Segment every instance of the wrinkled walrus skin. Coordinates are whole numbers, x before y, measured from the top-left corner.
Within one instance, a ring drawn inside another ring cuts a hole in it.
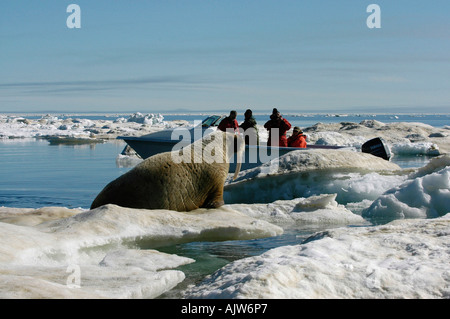
[[[179,211],[189,211],[199,208],[216,208],[224,205],[223,194],[223,187],[229,171],[229,159],[236,150],[232,147],[224,147],[215,149],[214,154],[224,159],[209,163],[205,161],[196,164],[193,160],[197,153],[192,152],[192,160],[179,162],[173,160],[173,152],[168,152],[155,155],[145,160],[134,168],[111,182],[100,192],[91,205],[91,209],[107,204],[115,204],[123,207],[147,209],[165,209]],[[193,150],[196,143],[201,143],[202,151],[206,145],[215,146],[211,144],[222,140],[222,145],[235,143],[236,135],[219,131],[211,134],[212,138],[199,140],[188,146]],[[238,156],[243,152],[245,146],[243,142],[238,143]],[[184,151],[174,151],[182,155]],[[239,171],[237,167],[235,177]]]

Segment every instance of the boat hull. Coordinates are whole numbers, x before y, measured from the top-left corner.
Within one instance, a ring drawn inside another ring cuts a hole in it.
[[[256,167],[293,151],[303,150],[306,151],[313,149],[329,149],[333,150],[347,148],[343,146],[314,145],[310,145],[306,148],[284,147],[273,147],[262,144],[260,145],[246,145],[244,157],[241,161],[241,170],[244,170]],[[152,139],[148,136],[138,137],[127,137],[121,136],[117,138],[124,140],[141,158],[145,159],[154,155],[165,152],[169,152],[188,145],[191,143],[183,143],[177,140],[166,140]],[[234,172],[238,160],[236,156],[230,160],[230,172]]]

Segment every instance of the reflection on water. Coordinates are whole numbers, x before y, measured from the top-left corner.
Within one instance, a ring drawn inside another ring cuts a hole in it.
[[[25,140],[0,140],[0,206],[24,208],[39,208],[45,206],[56,206],[89,208],[92,201],[98,192],[108,183],[130,169],[129,167],[117,167],[116,158],[126,144],[122,141],[117,141],[99,144],[69,145],[50,145],[48,141],[43,139],[27,139]]]
[[[162,298],[181,298],[183,292],[188,286],[198,284],[208,275],[213,273],[227,264],[233,261],[244,258],[259,255],[270,249],[282,246],[300,244],[313,233],[320,229],[310,230],[303,230],[287,230],[284,234],[279,236],[259,239],[240,241],[210,242],[195,242],[158,248],[158,250],[166,253],[175,254],[197,260],[194,263],[182,266],[177,269],[185,273],[186,279],[175,288],[159,297]]]
[[[390,161],[398,165],[402,168],[417,168],[425,166],[430,160],[431,160],[432,156],[421,155],[417,156],[402,156],[396,155],[392,157]]]

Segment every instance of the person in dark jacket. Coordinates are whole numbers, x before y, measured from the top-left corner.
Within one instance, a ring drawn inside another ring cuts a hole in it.
[[[293,134],[288,138],[288,146],[291,147],[307,148],[306,136],[300,128],[296,126],[293,130]]]
[[[270,120],[265,123],[264,126],[269,132],[269,136],[267,146],[274,146],[287,147],[287,141],[286,132],[291,128],[291,124],[285,119],[281,115],[275,107],[270,117]],[[278,130],[278,140],[273,140],[272,136],[273,130]]]
[[[230,115],[222,120],[219,124],[218,129],[225,132],[227,129],[232,128],[235,132],[239,133],[239,127],[238,123],[236,119],[237,115],[237,112],[234,110],[233,109],[230,113]]]
[[[259,138],[258,134],[257,123],[255,119],[252,114],[252,111],[248,108],[244,114],[245,118],[245,120],[241,124],[239,127],[244,131],[245,143],[248,145],[252,144],[253,145],[259,145]]]

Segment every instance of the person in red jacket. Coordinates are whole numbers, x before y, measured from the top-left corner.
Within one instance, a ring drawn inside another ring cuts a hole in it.
[[[291,128],[291,124],[285,119],[281,115],[275,107],[271,116],[270,115],[270,120],[265,123],[264,126],[269,132],[269,136],[267,144],[269,146],[275,146],[286,147],[287,143],[286,132]],[[272,136],[273,130],[278,130],[278,140],[273,140]]]
[[[288,139],[288,146],[291,147],[305,148],[307,147],[306,136],[304,135],[302,130],[298,127],[294,127],[292,137],[291,135]]]
[[[233,110],[234,111],[231,111],[229,116],[223,119],[220,123],[218,127],[218,129],[225,132],[227,129],[232,128],[235,132],[239,133],[239,127],[238,123],[236,119],[237,115],[237,112]]]

